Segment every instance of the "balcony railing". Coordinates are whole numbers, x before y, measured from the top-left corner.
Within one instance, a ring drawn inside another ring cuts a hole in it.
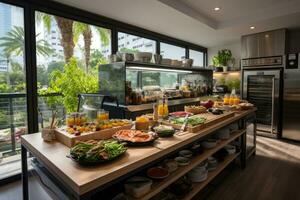
[[[20,145],[19,143],[20,135],[27,133],[27,124],[26,93],[2,93],[0,96],[0,157],[2,153],[3,156],[13,155],[18,152]],[[65,109],[63,105],[59,103],[53,102],[53,98],[61,98],[61,94],[55,93],[51,93],[53,94],[38,95],[38,109],[41,114],[39,114],[39,128],[42,122],[47,124],[47,119],[50,119],[53,109],[57,110],[59,114],[59,117],[65,117]]]

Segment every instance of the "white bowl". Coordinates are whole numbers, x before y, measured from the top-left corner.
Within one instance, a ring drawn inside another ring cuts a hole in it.
[[[225,148],[229,155],[231,155],[235,153],[236,151],[236,147],[232,145],[227,145],[223,148]]]
[[[204,141],[200,144],[205,148],[208,149],[215,147],[217,144],[217,140],[213,139],[208,139]]]
[[[180,156],[188,158],[191,158],[193,154],[193,152],[189,150],[181,150],[179,153]]]
[[[184,166],[189,165],[190,161],[188,158],[184,157],[177,157],[173,160],[175,160],[179,166]]]

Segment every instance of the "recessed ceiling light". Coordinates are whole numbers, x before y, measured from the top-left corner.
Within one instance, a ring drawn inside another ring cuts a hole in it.
[[[212,10],[217,11],[218,11],[222,8],[219,7],[216,7]]]
[[[253,29],[251,30],[255,29],[255,26],[250,26],[250,29]]]

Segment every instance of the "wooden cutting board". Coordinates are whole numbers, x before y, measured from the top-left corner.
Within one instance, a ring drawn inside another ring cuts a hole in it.
[[[235,114],[235,112],[229,111],[224,113],[220,115],[215,115],[211,113],[207,112],[208,113],[203,113],[195,115],[193,116],[197,116],[206,118],[206,119],[205,123],[199,125],[193,126],[187,126],[187,131],[190,132],[194,133],[199,131],[212,125],[219,122],[234,116]],[[171,122],[167,121],[163,121],[163,124],[172,126],[177,129],[180,129],[181,127],[181,125],[172,124]]]
[[[69,147],[73,147],[76,143],[76,141],[96,140],[105,139],[110,139],[114,133],[115,133],[120,130],[131,129],[133,125],[134,124],[129,124],[131,125],[120,126],[93,132],[82,133],[80,136],[76,136],[73,134],[71,134],[66,131],[66,127],[57,129],[55,131],[56,140]]]

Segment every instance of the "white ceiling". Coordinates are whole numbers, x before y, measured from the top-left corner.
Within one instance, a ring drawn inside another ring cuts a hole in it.
[[[83,0],[55,0],[57,1],[89,11],[98,14],[102,15],[157,32],[194,43],[207,47],[212,47],[238,41],[241,35],[281,28],[296,28],[300,27],[300,0]],[[214,7],[222,7],[219,12],[212,11]],[[256,26],[255,30],[250,30],[249,26]]]

